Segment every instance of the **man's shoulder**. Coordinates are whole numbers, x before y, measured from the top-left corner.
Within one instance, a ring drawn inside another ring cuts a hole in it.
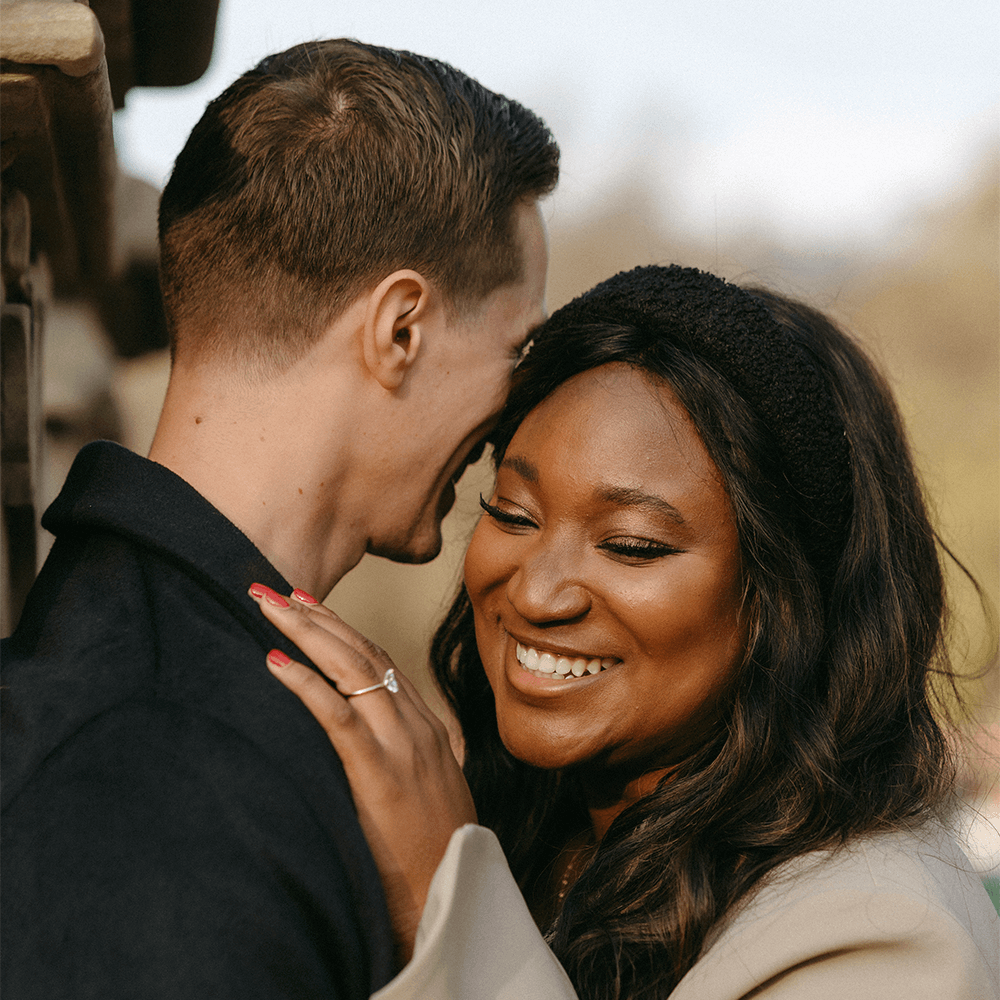
[[[86,826],[95,815],[85,802],[105,799],[143,811],[184,792],[225,823],[257,811],[255,823],[267,825],[265,805],[281,802],[280,815],[317,818],[329,832],[335,825],[350,851],[361,838],[347,836],[355,825],[345,774],[326,737],[307,710],[266,670],[264,654],[281,640],[247,595],[228,594],[225,601],[190,568],[111,532],[97,532],[57,543],[31,595],[24,620],[5,647],[2,734],[4,811],[23,809],[25,795],[45,814],[59,815],[58,802],[72,800],[78,821]],[[181,814],[166,813],[162,821],[181,827],[193,809]],[[106,586],[106,575],[117,569],[114,585]],[[149,828],[153,836],[161,821],[151,817]]]
[[[38,812],[36,818],[58,815],[66,828],[78,821],[86,826],[104,808],[128,824],[131,837],[158,839],[167,827],[177,830],[188,826],[195,837],[203,840],[212,826],[232,825],[238,814],[254,814],[257,826],[269,811],[277,818],[295,815],[297,825],[309,811],[278,764],[249,738],[210,714],[142,691],[88,718],[45,756],[10,812],[17,816]],[[34,799],[37,806],[22,806],[22,799]]]
[[[59,534],[29,596],[16,631],[4,644],[3,734],[6,801],[45,758],[89,721],[122,702],[157,694],[181,703],[217,706],[223,714],[245,694],[258,698],[263,676],[263,652],[276,642],[245,589],[256,578],[275,586],[277,575],[252,544],[204,500],[169,471],[113,445],[99,443],[85,448],[45,520]],[[247,693],[246,667],[261,666]]]
[[[51,977],[53,989],[93,980],[107,991],[120,966],[138,977],[143,995],[250,995],[283,996],[276,969],[292,983],[302,976],[316,984],[317,995],[340,995],[346,981],[357,979],[351,995],[359,995],[369,967],[362,917],[378,911],[377,884],[361,894],[350,869],[352,860],[278,765],[243,735],[195,709],[154,697],[126,701],[90,720],[46,759],[4,814],[5,888],[3,896],[7,972],[14,978],[49,954],[40,978]],[[253,976],[263,976],[259,993],[254,992]]]
[[[5,927],[20,929],[5,940],[6,970],[50,968],[52,990],[33,985],[30,997],[76,995],[88,962],[151,977],[134,995],[162,995],[155,982],[171,982],[182,965],[198,980],[165,995],[262,995],[287,995],[280,983],[296,981],[308,969],[306,995],[340,995],[332,983],[366,975],[356,956],[367,953],[378,969],[388,970],[391,941],[378,878],[356,819],[341,765],[311,714],[265,669],[264,652],[283,641],[245,592],[255,579],[281,590],[286,584],[248,539],[181,480],[135,456],[127,458],[101,447],[87,453],[47,521],[58,535],[16,632],[4,649],[4,773]],[[220,961],[227,965],[218,982],[202,975]],[[118,465],[116,481],[101,479],[103,464]],[[97,969],[95,979],[107,988],[106,969]]]

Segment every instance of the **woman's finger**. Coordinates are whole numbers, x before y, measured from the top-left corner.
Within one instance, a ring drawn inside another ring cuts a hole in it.
[[[272,591],[259,595],[253,594],[264,616],[307,656],[342,692],[355,691],[381,681],[393,664],[386,654],[370,643],[365,648],[358,643],[349,643],[327,626],[327,622],[312,608],[292,603]]]
[[[300,590],[294,590],[289,600],[264,585],[254,583],[248,591],[274,625],[291,637],[283,624],[285,617],[272,612],[294,609],[308,613],[308,622],[338,639],[362,658],[354,662],[368,661],[373,671],[383,674],[385,670],[393,666],[388,654],[365,636],[351,627],[331,610]]]
[[[454,830],[477,819],[471,795],[444,728],[406,678],[399,674],[399,692],[374,691],[349,698],[333,689],[319,673],[275,649],[266,657],[270,672],[299,698],[323,728],[341,760],[352,789],[359,818],[380,873],[404,961],[408,959],[430,882]],[[276,595],[258,598],[263,614],[338,684],[362,660],[369,671],[369,683],[341,686],[341,691],[356,692],[382,680],[384,673],[372,682],[372,674],[392,667],[388,656],[372,644],[365,654],[330,631],[330,618],[297,598],[291,603]]]
[[[349,710],[348,701],[326,682],[312,669],[292,659],[281,650],[273,649],[267,655],[266,662],[269,669],[282,683],[298,696],[326,730],[345,721]]]
[[[250,590],[267,618],[307,655],[341,692],[357,691],[383,681],[387,670],[393,669],[396,679],[408,696],[408,702],[433,727],[441,726],[440,720],[409,680],[401,674],[385,651],[348,625],[332,611],[301,590],[293,590],[289,600],[262,585],[256,584]],[[335,644],[327,644],[325,635],[320,634],[325,632],[335,640]],[[286,613],[291,610],[300,612],[305,618]],[[317,628],[320,632],[310,632],[310,626]],[[312,638],[305,638],[308,631]]]
[[[350,626],[332,610],[301,589],[295,588],[287,600],[292,606],[308,609],[316,622],[363,655],[373,660],[383,658],[388,660],[387,654],[365,636]],[[279,603],[286,600],[283,596],[261,584],[255,583],[250,587],[250,595],[260,602],[262,598],[275,606],[284,607]]]
[[[346,643],[362,650],[366,648],[367,641],[363,635],[350,627],[334,612],[307,593],[297,588],[287,597],[260,583],[253,583],[247,592],[255,600],[262,609],[267,606],[282,610],[292,607],[304,611],[308,611],[313,621],[319,624]]]
[[[362,747],[368,756],[379,752],[379,742],[368,725],[358,716],[344,696],[339,693],[315,671],[303,664],[290,658],[282,650],[274,649],[267,654],[266,663],[271,673],[299,698],[320,724],[339,753],[343,755],[349,749],[352,759],[356,759]]]

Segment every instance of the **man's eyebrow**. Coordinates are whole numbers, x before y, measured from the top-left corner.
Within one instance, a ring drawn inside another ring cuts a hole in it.
[[[644,507],[665,515],[680,526],[685,523],[684,517],[676,507],[663,498],[634,487],[605,485],[599,486],[595,492],[600,500],[619,506],[630,507]]]
[[[506,455],[503,460],[500,467],[510,469],[518,474],[527,482],[534,483],[538,483],[538,471],[535,465],[525,458],[518,455]]]

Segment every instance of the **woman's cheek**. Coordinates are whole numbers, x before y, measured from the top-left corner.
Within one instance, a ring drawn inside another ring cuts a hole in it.
[[[464,568],[465,584],[477,616],[487,611],[487,601],[492,605],[503,592],[504,584],[513,571],[512,567],[515,562],[516,537],[509,536],[484,517],[475,530],[465,557]],[[497,609],[490,606],[490,610],[495,616]]]
[[[478,614],[477,599],[481,593],[483,580],[486,570],[486,565],[488,545],[484,545],[483,538],[485,527],[482,518],[475,530],[465,555],[464,566],[464,578],[467,591]]]
[[[483,668],[491,687],[495,690],[495,685],[500,644],[498,640],[496,627],[485,620],[477,609],[474,616],[476,640]]]

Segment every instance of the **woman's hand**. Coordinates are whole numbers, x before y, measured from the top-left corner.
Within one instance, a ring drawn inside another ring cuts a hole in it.
[[[382,878],[402,964],[411,958],[417,929],[431,880],[454,830],[477,820],[470,792],[450,745],[447,730],[384,652],[308,595],[296,590],[290,600],[257,583],[250,590],[266,618],[316,664],[336,689],[315,671],[275,650],[266,658],[270,671],[301,699],[323,727],[343,763],[357,805],[360,822]],[[381,683],[391,668],[399,686],[395,694],[383,687],[351,698],[337,692],[355,692]]]

